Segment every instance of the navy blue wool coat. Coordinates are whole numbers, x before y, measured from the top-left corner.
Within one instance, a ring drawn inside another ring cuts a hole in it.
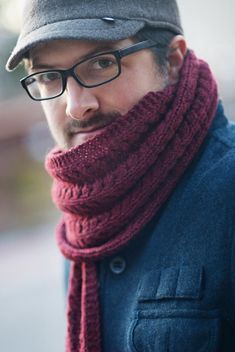
[[[99,265],[99,274],[103,344],[103,352],[235,352],[235,252],[234,237],[235,209],[235,127],[226,120],[221,102],[218,107],[215,119],[206,139],[199,152],[165,205],[155,217],[127,247],[113,256],[102,261]]]

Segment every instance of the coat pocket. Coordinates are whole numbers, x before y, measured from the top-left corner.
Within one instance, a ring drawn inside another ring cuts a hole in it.
[[[130,335],[130,343],[131,351],[140,352],[214,352],[218,351],[219,322],[218,311],[198,311],[180,310],[165,312],[159,312],[148,310],[138,312],[137,317],[132,324]]]
[[[139,285],[135,318],[132,323],[131,331],[129,335],[130,341],[131,351],[138,352],[218,352],[220,325],[219,310],[205,310],[202,303],[205,290],[205,275],[203,267],[199,267],[191,265],[184,265],[177,267],[162,268],[157,270],[153,270],[143,277]]]

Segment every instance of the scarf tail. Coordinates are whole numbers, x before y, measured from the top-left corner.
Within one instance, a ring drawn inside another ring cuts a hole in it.
[[[69,279],[67,312],[67,325],[66,348],[66,352],[79,352],[79,347],[80,343],[79,338],[79,334],[81,327],[81,284],[82,280],[81,276],[81,263],[71,262],[70,274]]]
[[[98,283],[96,269],[95,264],[93,263],[82,262],[82,289],[81,304],[82,308],[81,317],[80,345],[81,346],[79,352],[101,352],[101,345],[100,312],[99,306],[98,287]]]

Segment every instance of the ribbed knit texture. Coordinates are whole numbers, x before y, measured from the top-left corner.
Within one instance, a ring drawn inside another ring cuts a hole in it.
[[[46,168],[54,180],[52,195],[55,203],[65,213],[57,231],[57,239],[59,247],[64,256],[72,261],[70,276],[68,303],[68,324],[66,352],[101,352],[100,314],[96,262],[109,255],[113,254],[129,243],[152,218],[166,201],[202,144],[214,116],[218,100],[216,84],[207,64],[197,58],[193,53],[189,51],[181,72],[179,82],[159,92],[150,92],[125,115],[121,116],[108,126],[104,132],[82,145],[66,151],[55,149],[46,158]]]

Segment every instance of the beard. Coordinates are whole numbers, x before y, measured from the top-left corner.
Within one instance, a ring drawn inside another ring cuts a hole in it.
[[[81,119],[83,120],[75,119],[69,119],[64,127],[63,132],[63,141],[57,141],[60,147],[65,150],[76,146],[72,141],[75,137],[85,133],[89,134],[89,132],[94,132],[103,128],[115,121],[121,114],[117,112],[112,112],[105,114],[97,113],[93,115],[89,118]],[[82,144],[81,142],[77,144]]]

